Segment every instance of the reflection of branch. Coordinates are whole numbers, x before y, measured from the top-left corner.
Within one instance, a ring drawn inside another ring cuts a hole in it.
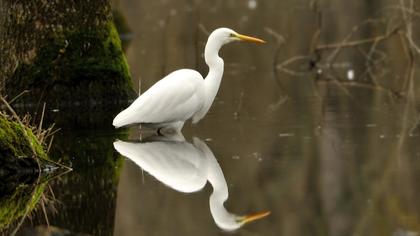
[[[325,50],[339,48],[352,47],[359,46],[364,44],[375,43],[382,41],[389,38],[391,36],[397,32],[399,28],[396,28],[391,31],[388,33],[383,34],[385,35],[381,35],[365,39],[356,40],[352,41],[347,41],[343,40],[342,42],[338,43],[325,44],[316,46],[316,50]]]
[[[284,61],[278,65],[276,66],[279,68],[283,68],[288,65],[297,61],[302,60],[310,60],[311,58],[311,56],[307,55],[297,55],[299,56],[295,56],[288,59]]]
[[[404,0],[400,0],[401,9],[406,28],[406,34],[405,34],[411,48],[413,50],[419,54],[420,54],[420,49],[418,45],[414,42],[412,35],[412,31],[413,25],[412,21],[407,14],[407,11],[402,9],[407,9],[405,6],[405,2]],[[414,4],[413,0],[409,0],[409,8],[408,6],[409,12],[413,12]]]
[[[242,107],[244,94],[244,91],[241,91],[238,103],[238,105],[235,112],[233,113],[236,119],[239,115],[239,113]]]
[[[278,62],[278,57],[280,53],[280,51],[282,47],[285,43],[285,41],[284,37],[272,29],[268,27],[266,27],[264,28],[267,33],[271,35],[276,39],[277,45],[276,49],[275,50],[273,58],[273,62],[272,66],[274,78],[276,82],[280,89],[280,94],[284,94],[285,92],[285,90],[283,88],[281,81],[280,81],[276,66],[277,66]]]
[[[374,54],[379,54],[376,49],[379,42],[380,41],[374,41],[371,46],[368,53],[366,54],[359,46],[358,48],[361,53],[365,56],[366,60],[365,67],[366,65],[366,70],[361,74],[365,74],[366,73],[371,79],[374,84],[376,85],[380,84],[378,82],[378,77],[380,77],[386,74],[386,73],[381,74],[383,75],[376,75],[373,71],[373,67],[375,67],[377,63],[378,63],[383,60],[381,59],[374,60],[373,58]],[[387,56],[382,56],[385,57]]]
[[[298,77],[301,76],[306,76],[311,72],[301,72],[289,69],[282,67],[280,67],[276,68],[287,74]]]
[[[408,132],[410,136],[413,135],[413,134],[415,130],[419,125],[420,123],[420,114],[417,114],[417,118],[416,116],[415,120],[412,125]]]
[[[355,235],[359,234],[365,230],[368,226],[368,221],[377,210],[376,207],[385,195],[385,189],[389,186],[395,166],[395,160],[399,165],[401,162],[401,158],[405,156],[403,152],[403,148],[406,141],[407,135],[411,135],[414,128],[418,123],[419,114],[415,116],[416,121],[415,126],[409,128],[411,114],[416,110],[413,102],[415,97],[414,82],[415,71],[414,56],[414,52],[420,53],[416,48],[418,46],[411,44],[410,39],[412,42],[412,34],[411,36],[412,25],[411,21],[408,21],[408,17],[403,10],[403,14],[406,30],[405,37],[400,33],[403,48],[408,60],[408,71],[405,75],[405,79],[402,91],[408,91],[408,99],[405,103],[402,110],[402,123],[400,134],[394,150],[389,157],[390,158],[385,159],[382,175],[372,188],[370,195],[371,202],[367,208],[356,226]],[[402,5],[402,9],[405,9],[404,0],[400,0],[400,4]],[[412,10],[413,4],[413,0],[410,0],[410,7]],[[409,45],[411,50],[407,50]]]
[[[334,73],[334,69],[338,68],[339,64],[336,60],[341,52],[345,49],[355,49],[364,56],[365,61],[365,65],[357,80],[362,82],[356,82],[352,76],[349,80],[338,79],[333,75],[336,84],[341,83],[345,86],[353,86],[373,89],[385,92],[395,97],[400,97],[405,96],[410,88],[415,75],[414,65],[415,61],[415,54],[420,55],[420,45],[417,45],[413,37],[413,18],[416,19],[420,18],[420,12],[415,12],[414,0],[399,0],[399,6],[393,6],[390,8],[401,10],[401,16],[396,14],[394,20],[381,18],[375,19],[368,19],[353,27],[349,33],[339,41],[331,43],[320,43],[319,39],[322,32],[322,11],[318,6],[318,0],[313,0],[312,8],[315,10],[316,14],[317,27],[314,32],[310,44],[309,52],[306,54],[293,56],[279,63],[276,63],[275,68],[285,73],[293,76],[322,75],[320,79],[328,79],[330,72]],[[408,59],[407,60],[410,65],[406,75],[401,83],[403,88],[392,89],[388,89],[380,85],[382,78],[389,73],[389,69],[384,64],[387,60],[387,56],[386,51],[381,51],[382,43],[388,40],[394,36],[399,36],[401,39],[401,44],[404,49]],[[357,32],[359,32],[366,26],[372,25],[378,28],[377,25],[381,25],[384,29],[381,34],[358,39],[353,39]],[[305,65],[306,67],[302,69],[294,66]],[[390,7],[384,7],[381,11]],[[346,68],[350,68],[347,64]]]
[[[382,35],[364,39],[350,41],[350,38],[355,34],[353,33],[358,32],[363,25],[374,23],[383,20],[368,19],[359,25],[355,26],[352,30],[341,42],[335,43],[324,44],[316,45],[318,41],[321,28],[317,29],[312,37],[310,51],[311,54],[294,56],[284,61],[276,67],[286,73],[297,76],[306,75],[309,73],[304,73],[292,70],[285,67],[291,64],[300,60],[308,60],[310,69],[319,69],[319,65],[318,63],[321,59],[320,52],[322,51],[333,50],[329,55],[326,61],[326,67],[331,69],[333,62],[343,48],[356,47],[361,46],[367,44],[373,44],[369,53],[368,59],[372,59],[372,55],[376,52],[376,45],[381,42],[389,38],[397,33],[400,28],[399,26],[395,27]]]
[[[361,26],[355,26],[351,32],[339,43],[336,43],[324,45],[320,45],[316,48],[317,50],[334,49],[334,50],[329,56],[327,60],[328,64],[335,60],[342,48],[358,46],[369,43],[376,43],[384,40],[389,38],[391,36],[398,32],[399,28],[398,26],[383,35],[380,35],[375,37],[364,39],[352,41],[349,41],[355,32],[359,31],[360,27]],[[368,20],[364,22],[363,21],[362,25],[372,22],[372,20]]]
[[[343,80],[339,80],[335,79],[333,80],[317,80],[318,83],[324,82],[325,83],[332,82],[330,81],[339,82],[340,85],[345,86],[363,88],[370,89],[380,91],[388,94],[394,97],[401,98],[402,96],[403,95],[397,92],[382,86],[365,82],[353,81]]]
[[[266,27],[264,29],[267,33],[271,35],[276,39],[278,46],[280,46],[285,43],[285,41],[284,37],[272,29],[273,28]]]
[[[290,69],[287,68],[288,65],[299,61],[302,60],[306,60],[310,61],[312,58],[311,56],[307,55],[297,55],[299,56],[295,56],[288,59],[279,64],[277,64],[275,68],[280,70],[284,72],[293,76],[304,76],[309,74],[310,72],[308,71],[302,72]]]
[[[412,22],[409,18],[409,17],[406,13],[406,11],[402,11],[403,19],[405,23],[405,28],[406,28],[404,36],[406,37],[401,37],[405,52],[409,62],[408,74],[406,74],[405,79],[403,85],[403,91],[407,91],[408,89],[409,95],[410,95],[412,91],[414,75],[415,74],[414,63],[414,52],[420,53],[419,52],[419,50],[417,46],[413,41],[412,36]],[[404,0],[400,0],[400,4],[402,9],[405,9],[405,4]],[[413,8],[413,0],[409,0],[409,6],[412,11]],[[414,99],[414,94],[412,94],[412,95]],[[410,49],[412,50],[407,50]]]
[[[209,29],[208,31],[205,26],[201,23],[198,23],[198,27],[200,31],[201,30],[204,34],[208,36],[209,35],[210,35]]]
[[[413,10],[413,8],[407,8],[403,6],[391,6],[383,8],[383,10],[390,9],[401,10],[401,12],[405,12],[408,13],[413,16],[420,17],[420,13]]]

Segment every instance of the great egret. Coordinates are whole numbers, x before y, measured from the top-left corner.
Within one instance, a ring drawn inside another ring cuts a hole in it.
[[[175,190],[188,193],[199,191],[204,187],[208,180],[214,189],[209,199],[210,211],[215,222],[218,226],[224,230],[231,231],[239,228],[245,224],[263,218],[271,212],[263,212],[255,214],[240,216],[228,212],[224,206],[224,202],[228,199],[228,187],[222,171],[216,159],[210,149],[204,142],[197,138],[193,138],[193,144],[185,141],[159,141],[140,143],[136,143],[120,141],[114,142],[114,146],[117,151],[130,159],[147,172],[166,185]]]
[[[224,67],[223,59],[219,57],[218,52],[223,45],[234,41],[246,41],[258,43],[265,43],[260,39],[240,34],[228,28],[218,28],[211,33],[208,39],[205,49],[205,61],[209,68],[209,72],[205,79],[197,71],[189,69],[181,69],[171,73],[156,83],[139,97],[127,108],[118,114],[113,120],[113,124],[116,128],[133,124],[143,124],[164,130],[168,129],[178,131],[182,129],[185,121],[191,118],[193,123],[195,123],[202,119],[208,111],[217,93],[222,78]]]

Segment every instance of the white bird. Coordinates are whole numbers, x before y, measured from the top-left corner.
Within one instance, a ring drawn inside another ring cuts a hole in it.
[[[211,33],[208,39],[205,49],[205,61],[209,68],[208,74],[204,80],[199,72],[189,69],[181,69],[171,73],[156,83],[135,100],[131,105],[116,116],[113,121],[113,125],[117,128],[124,126],[135,124],[144,124],[156,128],[162,128],[162,132],[169,129],[177,131],[181,130],[186,120],[192,118],[192,123],[196,123],[203,118],[210,108],[216,95],[220,85],[224,68],[224,60],[217,55],[223,45],[235,41],[246,41],[260,43],[265,43],[260,39],[240,34],[228,28],[218,28]]]
[[[114,142],[114,148],[121,154],[127,157],[133,161],[144,170],[169,187],[178,191],[188,193],[199,191],[204,187],[208,180],[212,186],[213,190],[209,200],[210,211],[215,222],[221,229],[228,231],[236,230],[245,224],[263,218],[271,212],[263,212],[255,214],[240,216],[228,212],[224,206],[224,202],[228,199],[228,187],[220,165],[209,148],[204,142],[197,138],[193,138],[193,144],[185,141],[160,141],[141,143],[134,143],[119,141]]]

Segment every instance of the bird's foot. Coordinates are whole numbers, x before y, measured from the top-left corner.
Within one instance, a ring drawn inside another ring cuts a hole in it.
[[[159,136],[165,136],[172,135],[178,132],[177,131],[177,130],[170,127],[161,127],[156,130],[156,134]]]

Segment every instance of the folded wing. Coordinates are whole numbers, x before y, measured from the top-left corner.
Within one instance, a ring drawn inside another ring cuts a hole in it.
[[[182,69],[171,73],[159,81],[155,84],[138,98],[126,109],[118,114],[113,121],[113,125],[117,127],[138,123],[169,123],[179,121],[184,121],[192,117],[203,106],[204,100],[204,79],[197,71],[186,69]]]

